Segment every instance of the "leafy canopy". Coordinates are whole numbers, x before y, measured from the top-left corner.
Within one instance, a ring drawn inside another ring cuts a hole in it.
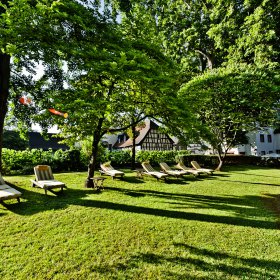
[[[234,145],[239,144],[237,136],[242,132],[247,132],[255,130],[258,128],[270,126],[275,124],[280,97],[280,76],[271,71],[271,72],[266,69],[247,68],[245,69],[220,69],[216,71],[207,72],[187,83],[180,89],[180,98],[185,101],[192,104],[192,113],[197,122],[201,127],[200,136],[214,147],[219,152],[226,151]]]

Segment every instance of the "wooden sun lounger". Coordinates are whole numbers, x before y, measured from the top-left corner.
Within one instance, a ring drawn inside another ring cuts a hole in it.
[[[195,177],[201,175],[199,174],[203,174],[206,172],[199,171],[189,167],[187,167],[181,162],[180,162],[175,166],[178,168],[188,173],[189,174],[191,174],[195,176]]]
[[[39,165],[35,167],[34,166],[35,180],[31,180],[32,186],[32,187],[36,187],[36,186],[45,190],[45,194],[47,194],[48,189],[50,192],[52,189],[59,188],[60,188],[62,192],[64,187],[65,188],[66,187],[64,183],[59,181],[55,180],[50,166],[46,165]]]
[[[188,174],[189,173],[183,170],[173,170],[167,163],[163,162],[162,163],[161,161],[160,166],[163,172],[171,176],[177,177],[175,178],[182,177],[184,175]]]
[[[141,164],[144,170],[143,175],[146,175],[151,176],[157,179],[157,180],[162,179],[165,181],[166,179],[169,175],[161,172],[159,172],[153,169],[151,165],[147,162],[144,162]]]
[[[213,174],[214,170],[213,169],[201,168],[199,164],[195,161],[191,161],[192,166],[198,171],[204,172],[208,174]]]
[[[1,175],[0,173],[0,202],[4,201],[5,200],[13,199],[17,199],[18,202],[20,202],[20,197],[22,194],[22,193],[6,184]]]
[[[111,176],[113,179],[117,177],[119,177],[124,178],[122,177],[126,174],[123,172],[115,169],[110,165],[112,164],[106,163],[102,164],[100,164],[101,170],[99,170],[100,174]]]

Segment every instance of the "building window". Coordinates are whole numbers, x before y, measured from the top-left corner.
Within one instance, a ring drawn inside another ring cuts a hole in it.
[[[261,151],[261,155],[265,155],[266,154],[265,151]]]
[[[279,154],[280,154],[280,150],[276,150],[276,153]]]
[[[272,137],[269,133],[269,135],[267,135],[267,140],[270,144],[272,141]]]
[[[269,151],[269,154],[272,154],[273,152],[274,151]]]
[[[264,142],[264,134],[260,134],[260,142]]]

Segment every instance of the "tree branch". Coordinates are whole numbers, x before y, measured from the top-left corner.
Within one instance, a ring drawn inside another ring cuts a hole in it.
[[[205,58],[207,59],[208,67],[211,71],[213,68],[213,63],[211,57],[205,53],[200,50],[196,50],[194,51],[200,54]]]
[[[104,135],[107,133],[111,133],[116,132],[123,131],[134,125],[135,125],[149,116],[146,115],[142,117],[136,121],[133,122],[128,125],[125,126],[120,128],[111,128],[110,130],[110,128],[106,130],[103,131],[101,135],[103,136]]]

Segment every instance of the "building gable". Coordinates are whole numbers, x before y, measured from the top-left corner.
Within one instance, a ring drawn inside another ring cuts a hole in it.
[[[141,148],[144,150],[172,150],[173,148],[174,143],[173,141],[168,135],[161,132],[157,129],[153,128],[151,128],[146,135],[141,144]]]
[[[146,120],[145,125],[146,126],[142,128],[138,131],[139,133],[138,137],[135,140],[136,145],[142,149],[145,150],[172,150],[174,145],[174,141],[166,134],[159,131],[159,127],[157,124],[150,120]],[[132,139],[130,138],[124,143],[118,146],[118,148],[127,148],[132,147]]]

